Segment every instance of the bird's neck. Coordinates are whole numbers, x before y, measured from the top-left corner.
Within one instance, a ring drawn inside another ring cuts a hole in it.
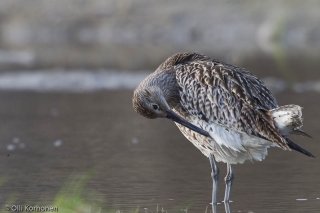
[[[178,84],[175,77],[175,73],[173,72],[167,71],[165,72],[156,72],[152,74],[157,75],[152,79],[157,79],[153,82],[154,86],[155,86],[159,87],[162,92],[165,99],[170,107],[170,108],[174,108],[180,101],[179,89]]]

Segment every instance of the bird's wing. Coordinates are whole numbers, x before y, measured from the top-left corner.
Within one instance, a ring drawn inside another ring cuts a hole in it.
[[[278,107],[275,97],[267,88],[262,81],[245,69],[225,64],[200,56],[200,57],[174,66],[176,73],[176,79],[178,83],[182,107],[191,114],[210,123],[215,123],[221,125],[239,132],[243,132],[249,135],[253,135],[274,142],[284,149],[289,149],[284,138],[283,138],[266,112],[271,109]]]

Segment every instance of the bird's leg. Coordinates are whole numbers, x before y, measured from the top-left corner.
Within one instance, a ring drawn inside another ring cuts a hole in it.
[[[216,162],[213,154],[211,154],[210,157],[209,157],[212,170],[211,176],[212,176],[213,183],[212,196],[212,212],[215,213],[217,212],[217,208],[216,210],[217,205],[217,201],[218,187],[219,173],[219,169]]]
[[[227,166],[227,174],[225,178],[225,182],[226,186],[225,190],[224,203],[229,203],[230,199],[230,193],[232,185],[232,183],[234,179],[234,173],[232,167],[232,165],[228,163]]]

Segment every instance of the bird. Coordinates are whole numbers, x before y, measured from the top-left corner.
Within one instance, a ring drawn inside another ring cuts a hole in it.
[[[225,205],[229,203],[232,185],[234,178],[233,165],[243,163],[247,160],[263,161],[268,153],[268,148],[277,147],[283,150],[295,150],[311,158],[315,156],[291,140],[288,135],[293,134],[311,137],[301,129],[303,125],[302,118],[302,107],[294,104],[279,106],[274,95],[261,80],[246,69],[216,60],[205,55],[193,52],[184,52],[175,54],[167,59],[152,73],[143,80],[133,92],[132,103],[136,112],[149,119],[166,118],[174,121],[184,136],[209,159],[212,170],[211,174],[213,183],[212,192],[212,212],[216,212],[218,190],[219,170],[216,162],[223,162],[227,164],[227,173],[224,180],[226,185],[224,197]]]

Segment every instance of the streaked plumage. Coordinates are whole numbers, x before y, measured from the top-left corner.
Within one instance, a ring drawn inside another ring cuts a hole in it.
[[[170,57],[158,67],[156,71],[146,78],[137,88],[134,92],[133,105],[136,111],[142,115],[149,118],[166,117],[172,119],[167,114],[171,110],[194,126],[186,126],[185,123],[175,122],[184,136],[188,139],[206,156],[210,158],[212,165],[217,161],[226,162],[228,165],[242,163],[246,160],[263,160],[267,154],[267,149],[271,146],[281,147],[284,151],[293,149],[310,156],[314,156],[287,138],[288,133],[308,135],[301,130],[302,124],[301,106],[294,105],[278,106],[275,97],[262,81],[245,69],[220,62],[203,55],[195,53],[180,53]],[[196,129],[190,130],[197,127],[201,128],[201,133]],[[233,178],[233,173],[230,167]]]

